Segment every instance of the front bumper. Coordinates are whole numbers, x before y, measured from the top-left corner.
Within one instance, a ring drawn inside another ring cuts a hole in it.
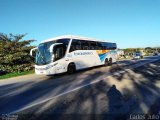
[[[55,66],[54,65],[50,65],[40,66],[35,65],[35,73],[39,75],[41,74],[48,75],[55,74],[56,73],[55,70]]]

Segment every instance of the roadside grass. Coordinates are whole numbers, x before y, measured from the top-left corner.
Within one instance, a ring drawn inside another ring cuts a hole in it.
[[[0,76],[0,79],[5,79],[14,77],[19,76],[30,74],[34,73],[34,70],[29,70],[31,71],[19,72],[21,73],[16,72],[14,73],[10,73]]]

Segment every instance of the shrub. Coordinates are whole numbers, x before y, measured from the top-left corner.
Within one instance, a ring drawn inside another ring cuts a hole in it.
[[[26,34],[19,35],[15,35],[11,34],[7,35],[2,33],[0,33],[0,72],[1,70],[0,74],[4,73],[19,72],[28,71],[32,69],[33,69],[32,63],[33,65],[33,59],[29,54],[31,48],[33,48],[34,47],[29,44],[32,42],[36,40],[23,40],[23,38]]]

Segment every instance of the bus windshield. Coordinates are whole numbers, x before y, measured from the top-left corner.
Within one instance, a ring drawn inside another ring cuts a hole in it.
[[[39,44],[38,48],[38,52],[36,53],[36,57],[35,61],[36,65],[45,65],[50,63],[52,58],[52,54],[54,53],[50,53],[50,46],[55,43],[63,43],[66,47],[67,48],[69,41],[69,39],[59,39],[59,40],[47,42]]]
[[[52,55],[49,50],[50,46],[54,43],[52,42],[46,42],[48,43],[43,43],[38,46],[38,51],[36,55],[36,61],[35,61],[37,65],[43,65],[47,64],[51,62],[51,59]]]

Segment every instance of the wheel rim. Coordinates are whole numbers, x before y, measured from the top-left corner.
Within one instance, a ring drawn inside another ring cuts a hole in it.
[[[68,69],[69,74],[70,73],[73,73],[75,70],[75,66],[74,65],[70,65]]]
[[[105,65],[108,65],[108,60],[106,59],[105,61]]]
[[[111,65],[112,64],[112,60],[111,58],[109,64]]]

